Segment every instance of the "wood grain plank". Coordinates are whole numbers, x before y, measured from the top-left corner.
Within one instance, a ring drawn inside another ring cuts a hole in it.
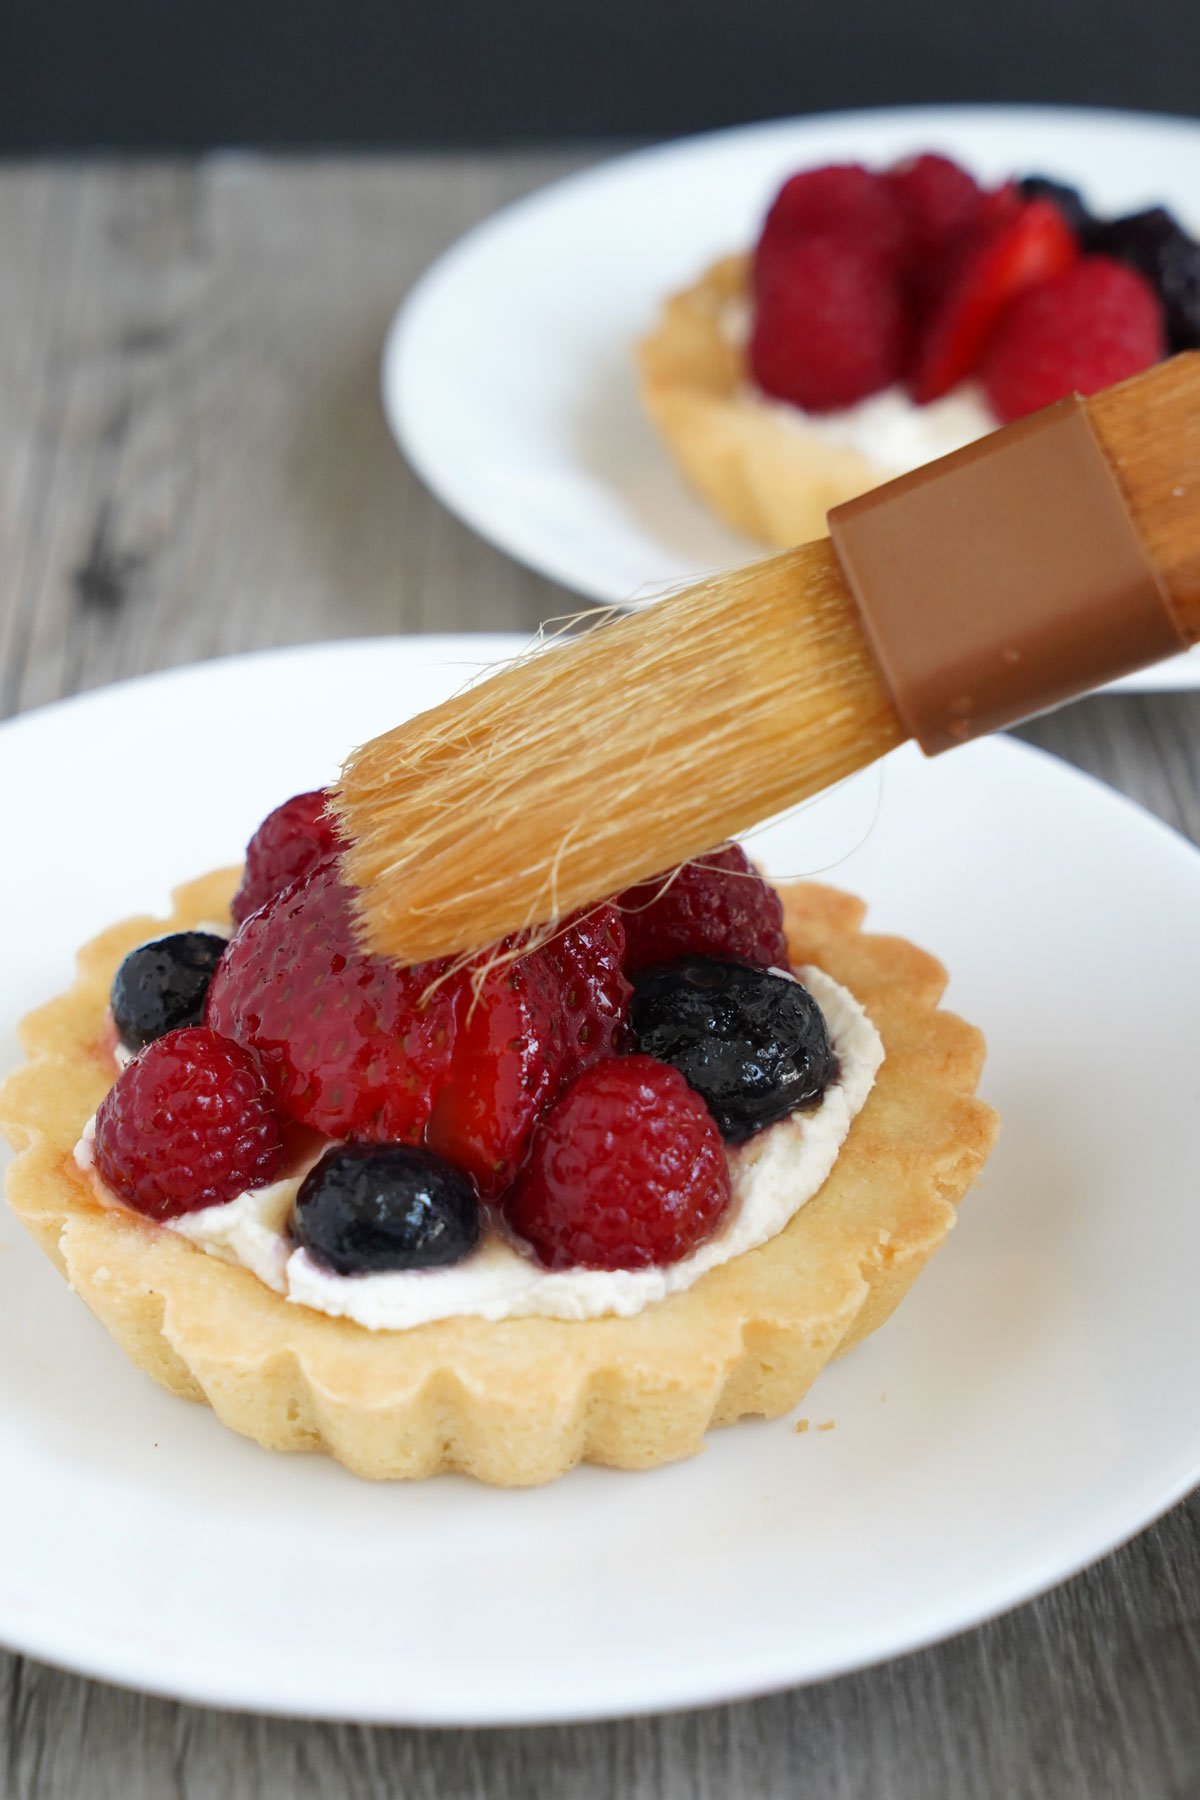
[[[525,629],[575,603],[475,538],[434,502],[391,447],[377,404],[377,357],[390,312],[424,265],[472,222],[580,159],[533,156],[284,162],[220,156],[201,163],[37,166],[0,170],[0,716],[140,671],[258,646],[393,630]],[[244,1717],[148,1699],[0,1652],[0,1792],[6,1800],[281,1800],[496,1797],[812,1800],[1192,1800],[1200,1789],[1200,1501],[1196,1496],[1105,1562],[1025,1608],[943,1646],[816,1688],[670,1717],[506,1733],[388,1730]],[[1091,700],[1026,728],[1021,735],[1101,776],[1200,842],[1200,695]]]
[[[0,591],[5,714],[132,673],[261,646],[400,630],[525,629],[564,607],[562,592],[496,555],[431,501],[390,443],[378,404],[378,354],[391,313],[427,261],[478,217],[568,164],[559,157],[498,165],[476,162],[267,163],[222,156],[199,165],[100,166],[0,174],[0,240],[17,244],[0,289],[0,343],[20,378],[6,385],[0,455],[5,586]]]

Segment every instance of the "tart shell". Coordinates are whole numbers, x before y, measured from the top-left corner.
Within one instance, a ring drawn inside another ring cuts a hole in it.
[[[746,397],[748,379],[745,356],[721,328],[728,308],[748,303],[748,257],[732,255],[713,264],[695,284],[667,300],[655,330],[637,345],[641,402],[686,479],[702,500],[732,528],[779,549],[825,536],[827,511],[887,480],[887,471],[853,449],[832,445],[781,416],[773,407]]]
[[[571,1322],[530,1317],[498,1323],[462,1318],[378,1334],[287,1302],[246,1270],[220,1262],[176,1235],[119,1207],[102,1205],[72,1155],[83,1126],[115,1079],[107,1022],[108,987],[122,956],[149,937],[224,917],[240,871],[225,869],[179,889],[170,921],[136,918],[113,927],[81,950],[76,985],[22,1022],[28,1062],[0,1086],[0,1124],[18,1153],[7,1175],[9,1205],[138,1368],[181,1396],[208,1403],[227,1426],[274,1450],[325,1451],[365,1478],[418,1478],[453,1469],[505,1487],[546,1482],[581,1461],[645,1469],[697,1452],[707,1429],[750,1413],[774,1417],[795,1406],[828,1359],[850,1349],[888,1317],[953,1222],[957,1203],[978,1175],[996,1136],[997,1116],[973,1095],[984,1057],[981,1033],[937,1006],[946,978],[938,962],[901,939],[861,934],[862,904],[832,889],[805,883],[781,888],[792,960],[818,964],[858,996],[882,1034],[887,1059],[825,1185],[778,1236],[636,1316]]]

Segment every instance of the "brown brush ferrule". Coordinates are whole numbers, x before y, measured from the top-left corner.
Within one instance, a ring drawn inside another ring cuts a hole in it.
[[[1168,606],[1166,589],[1144,548],[1082,400],[1073,396],[830,512],[829,531],[870,649],[901,721],[929,755],[1047,710],[1186,647]]]

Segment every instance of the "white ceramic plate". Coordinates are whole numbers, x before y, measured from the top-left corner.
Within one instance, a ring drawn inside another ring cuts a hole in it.
[[[641,413],[633,383],[632,342],[651,325],[665,295],[689,283],[714,257],[753,242],[769,199],[787,173],[828,160],[860,159],[879,167],[905,153],[934,147],[958,156],[986,180],[1041,170],[1081,184],[1098,210],[1116,214],[1160,199],[1200,229],[1200,124],[1111,112],[1025,108],[935,108],[844,114],[745,127],[638,152],[557,184],[503,211],[456,244],[418,283],[394,322],[383,362],[383,398],[391,427],[410,460],[433,491],[474,529],[516,558],[592,599],[622,604],[697,574],[747,561],[763,548],[723,527],[688,491]],[[1200,653],[1192,653],[1118,684],[1142,691],[1200,687]]]
[[[1000,1149],[950,1241],[888,1326],[819,1379],[800,1416],[716,1432],[702,1458],[646,1475],[582,1468],[545,1490],[503,1493],[451,1478],[408,1487],[364,1484],[324,1458],[272,1456],[225,1431],[209,1411],[168,1396],[132,1367],[6,1214],[0,1236],[0,1641],[97,1676],[201,1702],[304,1715],[463,1724],[583,1718],[714,1702],[849,1670],[965,1628],[1063,1578],[1145,1524],[1200,1478],[1200,1339],[1193,1326],[1200,1211],[1195,1204],[1195,1116],[1200,1047],[1200,854],[1113,793],[1020,744],[992,740],[929,764],[907,751],[768,833],[759,849],[779,875],[823,870],[872,900],[872,922],[935,948],[953,970],[949,1001],[986,1028],[992,1049],[983,1090],[1005,1116]],[[288,793],[328,780],[352,743],[456,688],[470,663],[511,649],[514,640],[431,638],[322,646],[221,661],[112,688],[0,727],[7,842],[23,847],[0,888],[0,1068],[16,1061],[15,1018],[69,981],[73,946],[122,914],[164,906],[172,882],[234,859],[259,816]]]

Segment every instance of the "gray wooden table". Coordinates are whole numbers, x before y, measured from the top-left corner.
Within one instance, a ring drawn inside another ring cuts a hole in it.
[[[376,632],[528,628],[572,605],[563,593],[477,540],[426,494],[390,445],[377,403],[378,350],[391,311],[424,265],[478,218],[585,159],[548,156],[273,163],[234,157],[175,164],[15,168],[0,172],[0,717],[135,673],[247,648]],[[438,1732],[339,1727],[217,1714],[123,1692],[0,1652],[0,1795],[94,1800],[173,1795],[193,1800],[333,1800],[337,1797],[526,1795],[838,1800],[1025,1800],[1191,1800],[1200,1794],[1200,1497],[1195,1496],[1103,1564],[1013,1615],[930,1651],[827,1685],[691,1715],[545,1730]],[[1200,696],[1093,700],[1039,723],[1025,734],[1124,790],[1200,840]]]

